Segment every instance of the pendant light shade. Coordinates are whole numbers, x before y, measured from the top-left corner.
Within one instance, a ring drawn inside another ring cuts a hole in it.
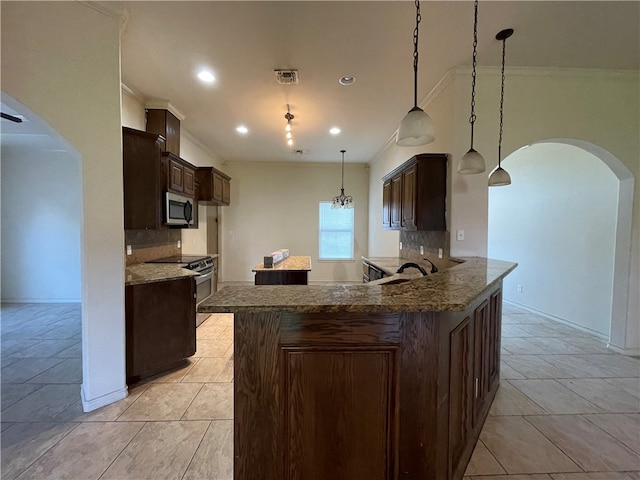
[[[485,161],[481,154],[474,149],[474,125],[476,120],[475,109],[475,95],[476,77],[477,55],[478,6],[478,0],[474,1],[474,21],[473,44],[472,67],[472,80],[471,103],[471,112],[469,120],[471,127],[471,145],[469,150],[461,159],[457,167],[457,172],[464,175],[481,173],[485,171]]]
[[[511,184],[511,180],[510,176],[507,171],[499,166],[492,172],[489,178],[489,186],[503,186]]]
[[[502,49],[502,66],[501,85],[500,108],[500,124],[499,131],[498,154],[498,167],[489,175],[488,186],[503,186],[511,184],[511,179],[509,175],[501,166],[501,148],[503,132],[503,105],[504,101],[505,65],[506,39],[510,37],[513,33],[513,29],[506,29],[499,32],[496,36],[496,40],[501,40],[503,44]]]
[[[413,55],[414,59],[414,106],[403,119],[398,129],[396,137],[396,144],[399,146],[416,146],[429,144],[435,140],[434,126],[430,116],[417,106],[417,90],[418,68],[418,43],[419,25],[421,21],[420,6],[419,0],[415,0],[416,14],[416,24],[413,35],[414,51]]]
[[[336,196],[332,199],[332,209],[345,208],[350,209],[354,208],[354,204],[352,196],[346,196],[344,193],[344,155],[347,150],[340,150],[342,157],[342,174],[341,191],[340,195]]]

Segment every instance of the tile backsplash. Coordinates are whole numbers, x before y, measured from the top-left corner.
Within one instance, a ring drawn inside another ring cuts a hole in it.
[[[130,265],[170,256],[181,254],[181,248],[178,248],[178,241],[181,241],[181,229],[162,229],[160,230],[125,230],[125,251],[127,245],[131,245],[132,251],[132,255],[126,255],[126,266]]]
[[[448,258],[450,253],[450,235],[448,231],[406,231],[400,230],[400,241],[404,247],[399,252],[399,257],[411,261],[418,263],[424,263],[422,259],[427,258],[433,262],[438,267],[444,269],[451,266],[451,262]],[[438,258],[438,250],[440,247],[443,251],[443,259]],[[424,254],[420,254],[420,246],[424,246]]]

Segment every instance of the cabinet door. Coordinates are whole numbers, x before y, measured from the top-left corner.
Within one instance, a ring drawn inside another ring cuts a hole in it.
[[[195,196],[195,171],[192,167],[183,166],[183,194],[190,196]]]
[[[474,312],[474,382],[473,423],[474,427],[482,422],[488,391],[488,351],[487,346],[489,319],[489,303],[486,299]]]
[[[498,290],[490,296],[489,324],[488,333],[488,391],[491,392],[498,387],[500,366],[501,334],[501,317],[502,299],[501,290]]]
[[[399,229],[401,225],[402,205],[402,173],[400,173],[391,178],[391,199],[390,203],[391,207],[390,212],[390,227],[393,229]]]
[[[223,177],[222,182],[222,202],[225,206],[230,204],[230,180],[226,178]]]
[[[449,339],[450,357],[449,386],[449,452],[448,465],[449,479],[462,478],[467,463],[463,461],[465,454],[469,455],[468,448],[473,426],[472,421],[473,400],[472,389],[473,382],[472,333],[472,322],[470,317],[466,317],[450,334]]]
[[[215,201],[222,202],[223,198],[223,177],[215,172],[213,172],[213,180],[212,178],[213,186],[213,198]]]
[[[414,164],[402,171],[402,197],[401,208],[402,212],[401,227],[406,230],[416,230],[416,191],[417,165]]]
[[[391,225],[391,218],[390,214],[391,210],[391,189],[392,187],[391,180],[388,180],[383,183],[383,228],[390,229]]]
[[[168,185],[168,189],[179,193],[183,193],[183,180],[184,168],[182,164],[172,158],[169,158],[169,172]]]

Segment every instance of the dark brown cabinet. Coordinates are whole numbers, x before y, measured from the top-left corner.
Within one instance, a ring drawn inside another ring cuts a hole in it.
[[[447,154],[421,154],[413,157],[383,178],[383,227],[392,230],[419,230],[442,231],[446,230],[446,184]]]
[[[172,153],[161,151],[165,142],[164,138],[160,135],[123,127],[123,177],[125,229],[151,229],[155,230],[163,228],[164,218],[164,192],[170,191],[193,199],[194,211],[194,224],[189,228],[197,228],[197,213],[195,167]]]
[[[180,155],[180,120],[167,110],[163,109],[147,109],[146,114],[146,132],[153,133],[163,136],[166,140],[162,150],[166,152],[170,152],[179,157]]]
[[[126,331],[126,377],[128,383],[165,371],[179,364],[184,359],[194,354],[196,350],[195,325],[196,318],[195,281],[192,276],[183,278],[143,284],[127,285],[125,289]]]
[[[227,206],[230,204],[230,177],[218,170],[212,167],[198,167],[195,172],[197,184],[197,189],[198,193],[197,200],[204,205]]]

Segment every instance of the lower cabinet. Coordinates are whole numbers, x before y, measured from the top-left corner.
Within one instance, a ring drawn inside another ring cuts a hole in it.
[[[196,348],[196,340],[195,336],[196,320],[195,280],[191,276],[177,279],[150,283],[127,285],[125,289],[126,329],[126,373],[127,383],[131,383],[167,370],[177,365],[184,359],[195,354]]]

